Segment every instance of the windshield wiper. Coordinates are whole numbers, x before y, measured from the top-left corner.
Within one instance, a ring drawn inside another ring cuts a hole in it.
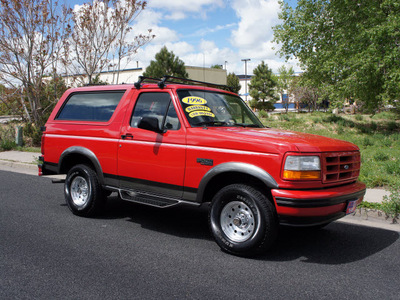
[[[234,126],[249,127],[256,128],[260,128],[260,126],[256,124],[251,124],[239,123],[235,123]]]
[[[194,125],[201,126],[201,125],[208,126],[223,126],[227,124],[227,122],[219,121],[205,121],[197,123]]]

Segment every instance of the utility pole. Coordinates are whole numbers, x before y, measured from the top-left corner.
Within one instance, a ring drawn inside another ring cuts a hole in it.
[[[252,59],[243,59],[240,61],[244,61],[245,63],[245,100],[247,104],[247,62],[251,60]]]

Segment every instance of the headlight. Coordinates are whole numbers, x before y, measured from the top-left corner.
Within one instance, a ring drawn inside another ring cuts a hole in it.
[[[321,178],[321,171],[320,160],[319,156],[287,156],[285,162],[283,175],[283,179],[290,180],[315,180]]]

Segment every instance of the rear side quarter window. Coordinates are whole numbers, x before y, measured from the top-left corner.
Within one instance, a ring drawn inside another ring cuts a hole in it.
[[[104,122],[109,121],[112,116],[122,97],[126,90],[118,91],[85,92],[74,93],[69,97],[61,108],[55,119],[58,120],[83,121]]]

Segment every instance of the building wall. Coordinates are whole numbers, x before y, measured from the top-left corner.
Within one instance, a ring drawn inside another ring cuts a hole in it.
[[[188,66],[186,66],[186,70],[189,76],[189,79],[200,81],[208,82],[216,84],[226,85],[227,81],[227,74],[226,70]],[[138,81],[139,76],[143,75],[143,68],[136,68],[132,69],[127,69],[119,72],[118,82],[116,72],[110,71],[105,71],[100,73],[100,80],[111,84],[134,83]],[[83,81],[78,79],[82,77],[80,74],[75,76],[66,76],[66,81],[68,86],[78,86]]]
[[[190,79],[200,81],[212,83],[217,84],[226,85],[227,83],[227,74],[226,70],[221,69],[209,68],[186,66],[186,70],[188,74]]]

